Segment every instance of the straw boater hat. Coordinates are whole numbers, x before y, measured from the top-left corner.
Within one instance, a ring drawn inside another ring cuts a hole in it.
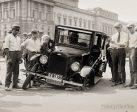
[[[114,24],[114,28],[118,28],[122,27],[122,24],[120,22],[116,22],[118,23]]]
[[[127,26],[127,28],[134,28],[135,27],[134,23],[129,23]]]

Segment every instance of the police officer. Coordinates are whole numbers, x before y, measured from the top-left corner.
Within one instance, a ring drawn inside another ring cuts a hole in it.
[[[18,83],[19,69],[19,65],[21,57],[21,51],[20,53],[21,47],[21,40],[19,36],[17,36],[19,32],[20,28],[19,26],[13,26],[12,29],[11,34],[8,34],[5,38],[5,47],[6,59],[7,69],[5,83],[5,90],[7,91],[12,90],[8,87],[10,87],[11,82],[13,82],[12,88],[14,88],[18,89],[19,87],[17,83]],[[13,76],[13,80],[11,81],[12,76]]]
[[[112,35],[110,43],[110,47],[112,50],[111,49],[112,53],[111,51],[112,58],[113,74],[114,84],[112,84],[112,86],[116,86],[118,84],[122,84],[122,82],[124,86],[126,78],[125,67],[125,63],[126,53],[125,49],[127,45],[128,41],[128,37],[126,33],[122,31],[122,24],[118,22],[118,23],[115,24],[114,27],[115,28],[117,32],[116,33]]]

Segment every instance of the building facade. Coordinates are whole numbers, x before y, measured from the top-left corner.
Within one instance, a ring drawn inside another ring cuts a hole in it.
[[[53,37],[55,25],[62,24],[60,25],[65,25],[79,27],[88,29],[99,30],[105,32],[109,35],[112,35],[115,31],[113,27],[114,23],[118,21],[118,15],[115,13],[105,10],[101,8],[97,8],[93,9],[85,10],[78,8],[78,4],[79,0],[0,0],[0,40],[4,39],[7,32],[14,24],[17,24],[21,26],[21,33],[27,32],[27,33],[34,29],[46,33],[50,35],[50,37]]]

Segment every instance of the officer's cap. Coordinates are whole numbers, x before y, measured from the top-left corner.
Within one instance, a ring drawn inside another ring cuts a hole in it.
[[[114,27],[117,28],[121,28],[122,26],[123,25],[119,22],[118,21],[115,25],[114,23]]]

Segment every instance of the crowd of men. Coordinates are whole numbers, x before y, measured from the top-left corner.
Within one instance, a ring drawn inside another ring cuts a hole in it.
[[[107,57],[110,67],[111,67],[112,77],[111,82],[112,80],[112,87],[121,84],[125,87],[131,87],[131,89],[136,89],[137,87],[137,31],[136,33],[137,27],[136,28],[134,24],[129,24],[127,25],[128,33],[123,32],[121,23],[116,23],[114,26],[117,32],[116,33],[111,36],[113,37],[108,38],[109,42],[109,46],[107,48],[107,53],[110,55],[108,59]],[[53,43],[50,39],[48,35],[44,35],[39,32],[35,30],[34,30],[29,33],[25,33],[24,32],[22,40],[19,35],[20,29],[20,27],[18,26],[13,26],[11,30],[10,30],[5,38],[4,48],[4,51],[6,59],[6,67],[7,67],[5,83],[5,90],[7,91],[11,91],[10,86],[12,82],[12,88],[18,89],[19,88],[18,84],[19,68],[19,64],[22,63],[22,58],[24,58],[24,63],[27,68],[27,66],[25,63],[29,60],[31,56],[39,52],[43,54],[43,53],[47,53],[50,49],[50,42]],[[126,73],[125,69],[126,57],[127,51],[129,56],[130,75],[130,79],[131,79],[129,84],[126,84]]]
[[[31,56],[37,53],[43,52],[42,49],[46,50],[47,51],[46,54],[50,49],[49,50],[50,45],[49,42],[51,41],[48,35],[43,35],[39,32],[35,30],[34,30],[27,34],[28,33],[23,33],[23,38],[20,38],[19,34],[20,30],[20,27],[18,26],[13,26],[11,30],[10,30],[5,38],[4,46],[3,47],[5,55],[6,61],[6,65],[7,69],[6,72],[5,85],[5,89],[6,91],[10,91],[11,90],[10,86],[12,82],[12,88],[18,89],[20,88],[18,84],[19,70],[19,64],[22,63],[22,58],[24,58],[24,59],[25,67],[27,62],[25,62],[29,60]],[[43,48],[44,47],[46,48]]]
[[[114,26],[117,32],[110,37],[109,40],[109,47],[107,49],[110,57],[108,61],[111,68],[112,75],[112,79],[110,80],[114,83],[112,83],[112,87],[121,84],[123,84],[124,87],[130,87],[132,89],[136,89],[137,87],[137,27],[135,27],[135,24],[131,23],[127,25],[128,33],[123,32],[122,29],[122,24],[120,23],[116,23]],[[129,58],[130,76],[130,83],[128,84],[126,84],[126,73],[125,69],[126,57],[127,53]]]

